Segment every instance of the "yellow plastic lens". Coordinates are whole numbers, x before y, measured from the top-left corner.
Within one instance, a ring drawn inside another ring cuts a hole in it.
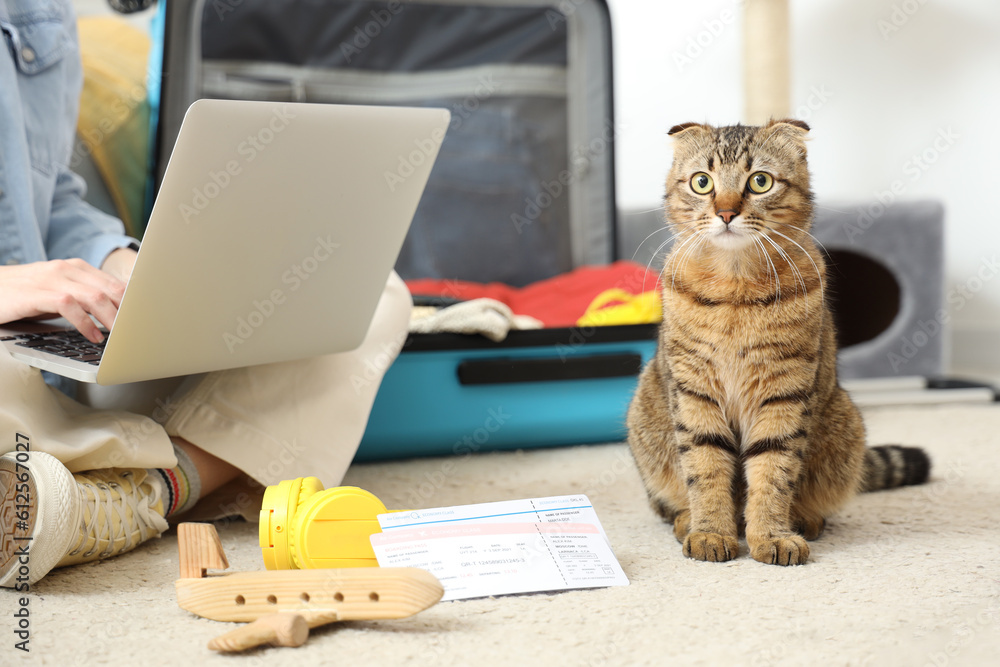
[[[757,172],[752,174],[748,182],[748,186],[751,191],[758,194],[764,193],[770,190],[773,184],[773,177],[769,174],[765,172]]]
[[[714,189],[714,182],[711,176],[704,172],[697,172],[692,178],[690,184],[693,191],[698,194],[708,194]]]

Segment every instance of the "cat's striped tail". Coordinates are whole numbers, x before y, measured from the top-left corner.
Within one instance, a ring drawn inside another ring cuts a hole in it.
[[[928,480],[931,465],[930,460],[925,451],[919,448],[889,445],[866,448],[863,466],[863,477],[861,490],[866,492],[903,486],[921,484]]]

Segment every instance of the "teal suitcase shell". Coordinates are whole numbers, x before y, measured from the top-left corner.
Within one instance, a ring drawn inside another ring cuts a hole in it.
[[[501,344],[477,337],[448,334],[415,335],[383,378],[356,460],[374,460],[433,455],[463,455],[476,452],[622,441],[625,437],[625,413],[637,383],[637,374],[655,352],[656,325],[624,326],[515,331]]]

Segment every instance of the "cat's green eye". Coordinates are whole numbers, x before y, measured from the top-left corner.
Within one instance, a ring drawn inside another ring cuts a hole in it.
[[[765,172],[757,172],[752,174],[748,182],[748,186],[751,191],[758,194],[764,193],[770,190],[773,185],[773,177],[769,174]]]
[[[699,172],[693,176],[690,183],[692,190],[698,194],[708,194],[714,189],[714,182],[710,175],[704,172]]]

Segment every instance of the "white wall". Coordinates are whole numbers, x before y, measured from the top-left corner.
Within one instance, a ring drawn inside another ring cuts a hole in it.
[[[990,261],[1000,257],[1000,207],[990,196],[1000,189],[1000,4],[997,0],[790,0],[792,16],[793,109],[812,126],[810,157],[818,203],[867,202],[895,186],[904,199],[938,199],[946,205],[946,290],[964,288],[973,297],[951,306],[953,361],[962,370],[988,361],[1000,370],[1000,277]],[[622,207],[650,209],[659,205],[671,153],[665,131],[678,122],[697,121],[730,124],[743,119],[741,0],[610,0],[615,36],[616,111],[621,131],[618,147],[618,193]],[[926,162],[913,160],[926,152]]]

